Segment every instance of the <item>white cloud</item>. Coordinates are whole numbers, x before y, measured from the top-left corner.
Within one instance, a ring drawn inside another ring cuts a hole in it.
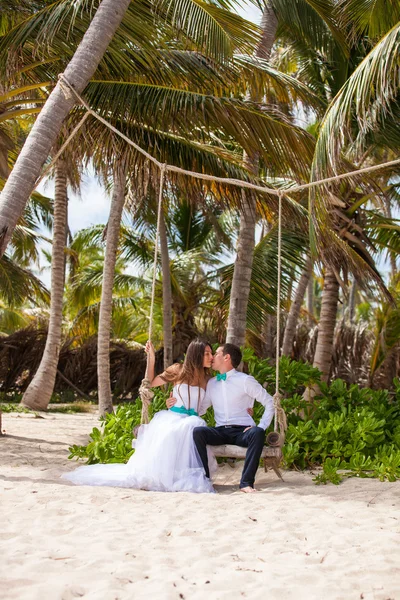
[[[91,170],[90,170],[83,175],[80,195],[74,194],[70,189],[68,193],[69,199],[69,211],[68,220],[70,229],[73,234],[79,230],[97,224],[107,222],[110,208],[110,199],[104,188],[98,181]],[[38,186],[38,191],[47,196],[54,198],[54,180],[48,180]]]
[[[251,4],[242,3],[244,4],[242,6],[237,8],[237,12],[243,17],[250,21],[260,24],[261,18],[261,12],[258,8]]]

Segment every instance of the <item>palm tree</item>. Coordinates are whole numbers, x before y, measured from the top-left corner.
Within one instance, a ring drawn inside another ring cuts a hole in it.
[[[230,300],[230,307],[227,328],[227,336],[226,341],[241,346],[245,343],[246,323],[246,318],[250,286],[255,238],[256,216],[256,201],[254,195],[243,193],[243,206],[240,211],[241,215],[236,257]],[[277,31],[278,21],[271,3],[267,1],[264,7],[262,18],[262,36],[255,53],[256,58],[269,59]],[[251,155],[244,155],[244,162],[250,171],[258,175],[259,154],[255,152]],[[250,97],[253,102],[261,102],[260,92],[253,89],[250,93]]]
[[[297,286],[293,302],[291,303],[289,312],[287,317],[282,345],[282,355],[290,356],[292,351],[293,343],[301,308],[309,281],[312,274],[312,261],[309,256],[307,259],[306,265],[302,273]]]
[[[107,228],[103,225],[99,225],[79,231],[73,238],[69,247],[70,264],[65,293],[65,331],[69,332],[79,344],[98,333],[100,306],[103,285],[104,257],[104,233]],[[127,259],[121,254],[121,242],[119,246],[112,291],[112,331],[114,339],[135,339],[146,327],[145,309],[141,306],[147,301],[142,297],[147,290],[148,282],[126,273],[128,265]],[[126,228],[122,227],[121,234],[121,240],[123,240]]]
[[[33,311],[47,306],[49,302],[49,292],[32,270],[39,266],[39,243],[49,239],[41,232],[42,228],[52,229],[52,204],[50,199],[36,192],[31,197],[27,206],[15,229],[8,250],[0,260],[0,332],[9,334],[21,327],[26,326],[34,321]]]
[[[71,94],[66,97],[60,85],[57,85],[49,97],[34,125],[1,194],[0,201],[0,256],[4,253],[18,219],[22,212],[30,195],[34,188],[41,169],[60,131],[64,119],[76,101],[75,97]],[[118,27],[130,3],[130,0],[102,0],[98,9],[71,61],[65,71],[65,77],[78,93],[82,91],[94,73]]]
[[[57,371],[59,354],[61,343],[63,299],[65,276],[65,247],[66,239],[68,198],[67,193],[67,173],[64,161],[60,159],[56,162],[55,175],[55,189],[53,235],[51,270],[51,305],[49,325],[45,348],[39,368],[25,392],[21,402],[23,406],[36,410],[46,410],[53,392]]]
[[[110,334],[112,318],[112,295],[115,273],[115,268],[120,230],[121,218],[125,200],[126,172],[126,167],[120,163],[115,169],[113,194],[112,194],[110,214],[107,225],[105,258],[99,318],[98,339],[98,351],[97,355],[98,373],[99,412],[102,417],[107,413],[113,412],[110,375]]]
[[[262,19],[262,36],[256,51],[257,59],[269,60],[272,52],[274,42],[281,40],[294,46],[303,46],[309,48],[311,44],[323,52],[331,52],[333,46],[343,45],[344,41],[334,17],[334,3],[329,0],[325,3],[313,0],[300,0],[294,3],[286,0],[266,0],[264,4]],[[242,217],[239,231],[237,253],[227,333],[227,340],[240,345],[244,343],[246,330],[246,314],[249,291],[254,245],[255,241],[256,207],[254,199],[245,196],[243,200]],[[258,173],[259,167],[259,158],[256,153],[251,156],[247,156],[248,167],[254,172]],[[250,95],[254,101],[261,101],[260,88],[250,88]],[[277,103],[277,98],[271,97],[270,101]],[[315,86],[315,79],[311,81]]]

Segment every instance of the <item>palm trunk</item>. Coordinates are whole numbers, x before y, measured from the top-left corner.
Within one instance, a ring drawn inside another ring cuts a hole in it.
[[[274,339],[276,327],[276,318],[274,315],[268,314],[265,321],[262,329],[263,349],[263,357],[268,358],[273,358],[274,352]]]
[[[44,351],[40,365],[35,375],[24,394],[21,404],[34,410],[46,410],[50,401],[54,388],[57,372],[62,330],[62,320],[63,298],[65,278],[65,246],[67,222],[67,208],[68,204],[67,189],[67,179],[65,165],[60,159],[56,164],[55,179],[55,190],[53,236],[51,271],[51,298],[49,328]]]
[[[322,373],[321,380],[326,381],[329,379],[333,349],[333,343],[336,320],[337,308],[339,297],[339,284],[333,271],[327,266],[325,273],[321,304],[321,311],[320,320],[318,326],[318,335],[313,366],[319,369]]]
[[[125,197],[125,187],[126,177],[125,170],[121,168],[114,174],[114,185],[111,203],[110,214],[107,226],[106,249],[105,253],[101,299],[99,318],[98,337],[97,369],[98,375],[99,411],[100,416],[113,412],[110,373],[110,340],[112,320],[112,297],[115,273],[115,268],[121,220]]]
[[[290,356],[292,352],[294,338],[302,304],[312,271],[312,261],[308,256],[306,265],[302,273],[296,290],[295,297],[291,305],[286,324],[282,347],[282,355]]]
[[[164,354],[164,369],[168,368],[173,362],[173,348],[172,325],[172,296],[171,283],[170,266],[167,236],[164,213],[161,213],[160,228],[160,247],[162,270],[163,307],[163,332]]]
[[[66,98],[59,83],[51,93],[36,121],[20,153],[12,172],[8,178],[0,197],[0,257],[4,253],[13,231],[40,174],[42,167],[58,137],[63,121],[76,101],[74,95]],[[129,5],[130,0],[103,0],[64,74],[66,78],[78,93],[83,90],[94,73],[118,27]]]
[[[312,272],[308,283],[307,292],[307,311],[308,313],[307,320],[309,328],[311,329],[315,326],[314,315],[314,280]]]
[[[243,207],[241,211],[241,217],[237,248],[237,255],[235,263],[231,291],[227,332],[227,342],[242,346],[245,341],[248,302],[255,244],[256,210],[256,203],[254,197],[249,194],[243,194]],[[256,52],[256,56],[265,59],[269,59],[276,34],[278,22],[270,2],[268,1],[263,12],[262,21],[262,37]],[[258,155],[244,156],[244,161],[247,167],[254,173],[258,173]],[[260,101],[259,95],[254,90],[249,93],[252,101]]]
[[[241,211],[240,227],[238,236],[237,253],[234,269],[230,299],[229,312],[226,341],[240,346],[245,343],[247,308],[249,295],[255,243],[256,205],[254,197],[246,197],[243,193],[243,207]]]
[[[397,272],[396,253],[390,250],[389,254],[391,267],[391,275],[392,279],[396,276]],[[392,219],[392,214],[391,203],[389,198],[385,198],[384,201],[384,208],[385,216],[390,219]]]
[[[355,280],[354,279],[351,285],[349,297],[348,316],[350,324],[354,323],[355,314],[356,296],[357,288],[357,284]]]

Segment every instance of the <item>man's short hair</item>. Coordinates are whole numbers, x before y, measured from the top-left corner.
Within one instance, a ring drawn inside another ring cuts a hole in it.
[[[229,343],[225,343],[222,348],[222,351],[224,356],[228,354],[229,354],[231,359],[232,365],[235,369],[236,368],[238,367],[242,360],[242,353],[239,347],[233,344]]]

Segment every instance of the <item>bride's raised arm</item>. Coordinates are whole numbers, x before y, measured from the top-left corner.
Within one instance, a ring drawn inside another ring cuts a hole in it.
[[[150,387],[157,387],[163,385],[167,383],[173,382],[177,379],[182,367],[180,364],[174,364],[169,367],[162,373],[160,375],[154,376],[155,366],[155,350],[153,345],[149,340],[145,347],[145,351],[148,355],[148,378],[150,381]]]

